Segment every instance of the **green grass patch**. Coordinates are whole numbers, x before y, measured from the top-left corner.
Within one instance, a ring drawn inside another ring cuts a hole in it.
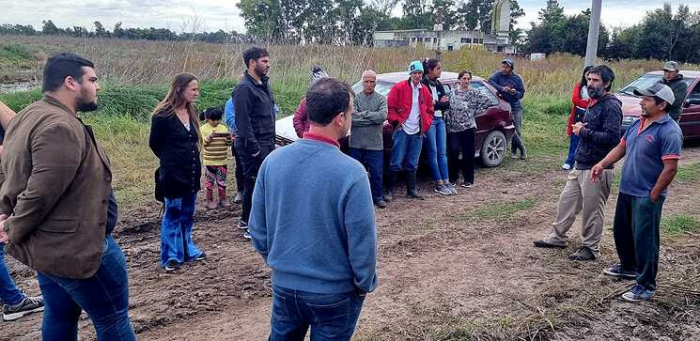
[[[28,61],[35,60],[34,52],[29,48],[25,46],[18,44],[10,44],[8,45],[0,45],[0,60],[17,62],[18,61]]]
[[[675,177],[675,180],[680,181],[694,181],[700,179],[700,162],[696,162],[688,165],[680,166]]]
[[[671,217],[662,219],[661,225],[661,229],[663,233],[670,234],[679,234],[687,232],[694,233],[700,233],[700,219],[693,216],[683,214],[679,214]]]
[[[458,220],[469,219],[502,221],[505,221],[513,219],[516,213],[533,209],[537,201],[538,200],[531,198],[527,198],[522,200],[513,202],[495,202],[488,204],[483,208],[467,212],[456,217]]]

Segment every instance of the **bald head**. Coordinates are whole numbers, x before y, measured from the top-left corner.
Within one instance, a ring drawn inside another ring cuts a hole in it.
[[[361,76],[363,87],[363,92],[368,95],[373,93],[376,85],[376,81],[377,75],[373,70],[367,70],[362,73],[362,78]]]

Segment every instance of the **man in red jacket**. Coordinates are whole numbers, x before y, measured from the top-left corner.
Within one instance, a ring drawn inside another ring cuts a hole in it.
[[[389,177],[385,199],[390,202],[393,198],[392,188],[396,182],[398,172],[405,169],[407,173],[407,197],[417,199],[423,199],[416,190],[416,172],[424,134],[429,128],[432,123],[434,112],[431,90],[421,85],[423,67],[421,61],[413,61],[409,66],[410,78],[406,81],[402,81],[393,86],[387,98],[388,112],[387,121],[394,126],[393,145],[389,171]]]

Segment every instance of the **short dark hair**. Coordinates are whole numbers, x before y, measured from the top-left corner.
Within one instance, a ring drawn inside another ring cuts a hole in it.
[[[221,120],[223,116],[223,112],[221,108],[217,107],[210,107],[206,109],[201,113],[200,114],[200,120]]]
[[[350,105],[351,95],[354,95],[350,86],[346,83],[337,79],[328,77],[319,80],[313,84],[306,94],[306,108],[308,117],[311,122],[324,126],[328,125],[339,113],[347,111]]]
[[[614,71],[605,65],[598,65],[591,68],[588,72],[588,74],[596,74],[600,76],[604,84],[610,82],[606,87],[606,91],[610,91],[612,87],[615,77]]]
[[[466,74],[468,74],[471,80],[472,77],[473,79],[473,75],[471,71],[466,70],[462,70],[458,75],[458,79],[460,79]]]
[[[269,57],[269,54],[267,50],[263,48],[256,47],[252,47],[244,51],[243,56],[245,67],[248,68],[250,60],[257,60],[263,57]]]
[[[94,68],[94,63],[78,55],[71,53],[59,53],[49,58],[44,66],[43,75],[42,90],[43,92],[54,91],[60,88],[68,76],[73,77],[76,81],[81,82],[81,78],[85,73],[82,67],[87,67]]]

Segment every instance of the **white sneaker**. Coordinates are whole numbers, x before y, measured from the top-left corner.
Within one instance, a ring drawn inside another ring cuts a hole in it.
[[[565,162],[562,166],[562,169],[567,170],[569,170],[573,167],[570,164],[566,163]]]

